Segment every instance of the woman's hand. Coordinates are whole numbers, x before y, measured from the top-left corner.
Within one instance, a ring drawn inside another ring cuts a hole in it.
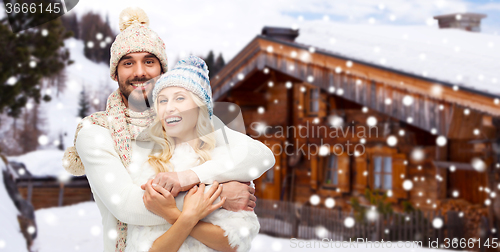
[[[143,199],[145,205],[148,210],[163,218],[172,225],[176,221],[181,213],[176,204],[175,199],[171,193],[167,190],[159,185],[152,186],[152,181],[154,180],[149,180],[145,185],[146,190],[144,194]]]
[[[216,204],[212,204],[219,196],[222,191],[222,185],[215,181],[211,188],[205,194],[205,184],[200,184],[200,187],[196,186],[189,190],[188,194],[185,196],[182,215],[198,220],[205,218],[209,214],[223,205],[225,201],[225,198],[222,198],[220,202]]]

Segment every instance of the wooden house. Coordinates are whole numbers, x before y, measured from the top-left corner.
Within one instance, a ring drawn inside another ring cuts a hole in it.
[[[476,44],[483,39],[484,47],[475,52],[465,44],[459,49],[441,41],[444,37],[455,42],[463,38],[470,44],[469,36],[484,36],[472,33],[426,28],[409,32],[400,27],[382,27],[331,25],[319,22],[299,30],[267,27],[241,50],[211,81],[214,101],[236,103],[241,109],[247,134],[267,144],[275,153],[276,165],[256,182],[256,196],[260,199],[287,201],[300,205],[317,205],[331,209],[333,201],[336,208],[351,210],[351,198],[357,198],[363,205],[370,206],[364,195],[367,189],[385,194],[396,211],[402,212],[406,203],[422,211],[455,210],[468,214],[489,216],[493,227],[500,218],[500,202],[496,195],[500,187],[498,155],[500,116],[500,91],[496,69],[500,66],[498,49],[492,50],[487,62],[476,60],[488,54],[488,39],[500,40],[491,36],[473,37]],[[386,57],[370,56],[378,51],[387,51]],[[469,67],[476,63],[476,73]],[[457,50],[474,55],[458,54]]]
[[[56,175],[45,175],[43,176],[31,174],[29,170],[23,163],[19,162],[11,161],[8,167],[11,168],[10,173],[15,181],[17,186],[17,189],[22,197],[33,206],[34,210],[53,207],[70,205],[91,200],[93,200],[93,198],[89,184],[86,176],[58,178]]]

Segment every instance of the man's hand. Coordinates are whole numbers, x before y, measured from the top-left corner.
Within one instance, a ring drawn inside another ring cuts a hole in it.
[[[180,172],[166,172],[158,173],[151,183],[162,187],[169,191],[175,197],[182,191],[186,191],[192,188],[196,184],[200,183],[199,179],[195,172],[191,170],[188,170]],[[141,189],[145,190],[146,188],[145,184],[141,186]]]
[[[249,182],[244,183],[235,181],[223,183],[223,189],[220,195],[221,198],[225,196],[226,200],[222,207],[227,210],[234,211],[234,212],[242,210],[251,211],[255,208],[256,204],[256,198],[254,195],[255,189],[251,187]]]

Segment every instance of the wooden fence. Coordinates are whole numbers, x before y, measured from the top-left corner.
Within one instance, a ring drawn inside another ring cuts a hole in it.
[[[442,215],[440,211],[428,212],[415,211],[410,213],[396,213],[381,215],[373,221],[365,219],[356,219],[353,212],[343,212],[338,208],[330,209],[311,206],[302,206],[289,202],[269,200],[259,200],[255,210],[261,225],[260,232],[277,237],[305,239],[327,239],[335,241],[357,241],[358,237],[366,241],[412,241],[424,247],[429,247],[429,243],[438,239],[440,245],[445,245],[445,238],[449,238],[449,244],[451,249],[460,249],[461,238],[466,240],[467,250],[471,250],[469,240],[475,244],[475,248],[479,247],[473,238],[481,238],[481,242],[493,235],[489,227],[487,218],[483,216],[480,227],[476,233],[466,229],[467,216],[455,211],[449,211]],[[344,222],[350,217],[355,223],[350,227]],[[478,235],[471,237],[466,237],[466,233],[473,233]]]

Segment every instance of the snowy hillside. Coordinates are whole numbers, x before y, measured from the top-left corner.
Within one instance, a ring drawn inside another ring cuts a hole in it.
[[[38,151],[15,157],[8,157],[9,161],[15,161],[24,163],[29,171],[36,176],[43,176],[48,175],[59,176],[62,174],[67,174],[62,166],[63,151],[57,150],[57,146],[59,143],[59,134],[64,135],[62,140],[64,148],[73,146],[74,137],[76,128],[80,119],[77,117],[79,105],[80,93],[85,86],[86,98],[92,106],[89,114],[97,110],[104,110],[107,96],[118,87],[117,83],[111,80],[109,76],[109,68],[105,63],[97,64],[87,59],[83,54],[84,45],[82,41],[71,38],[65,41],[65,47],[69,48],[70,52],[70,56],[74,63],[65,69],[66,81],[66,89],[57,95],[55,87],[42,90],[42,94],[49,94],[52,98],[50,102],[40,102],[40,109],[41,116],[45,121],[42,129],[45,134],[38,139],[40,146]]]
[[[64,138],[64,147],[73,146],[74,133],[79,121],[77,117],[79,99],[82,88],[85,87],[88,101],[99,106],[104,109],[106,97],[119,86],[109,78],[109,68],[105,63],[97,64],[87,59],[83,54],[84,45],[83,41],[72,38],[65,41],[65,47],[69,48],[70,52],[70,56],[74,63],[66,68],[65,72],[67,80],[67,85],[64,93],[56,97],[53,89],[44,90],[52,93],[52,100],[47,103],[42,103],[42,110],[46,115],[47,121],[44,129],[46,130],[49,145],[58,139],[58,134],[62,132],[67,134]]]

